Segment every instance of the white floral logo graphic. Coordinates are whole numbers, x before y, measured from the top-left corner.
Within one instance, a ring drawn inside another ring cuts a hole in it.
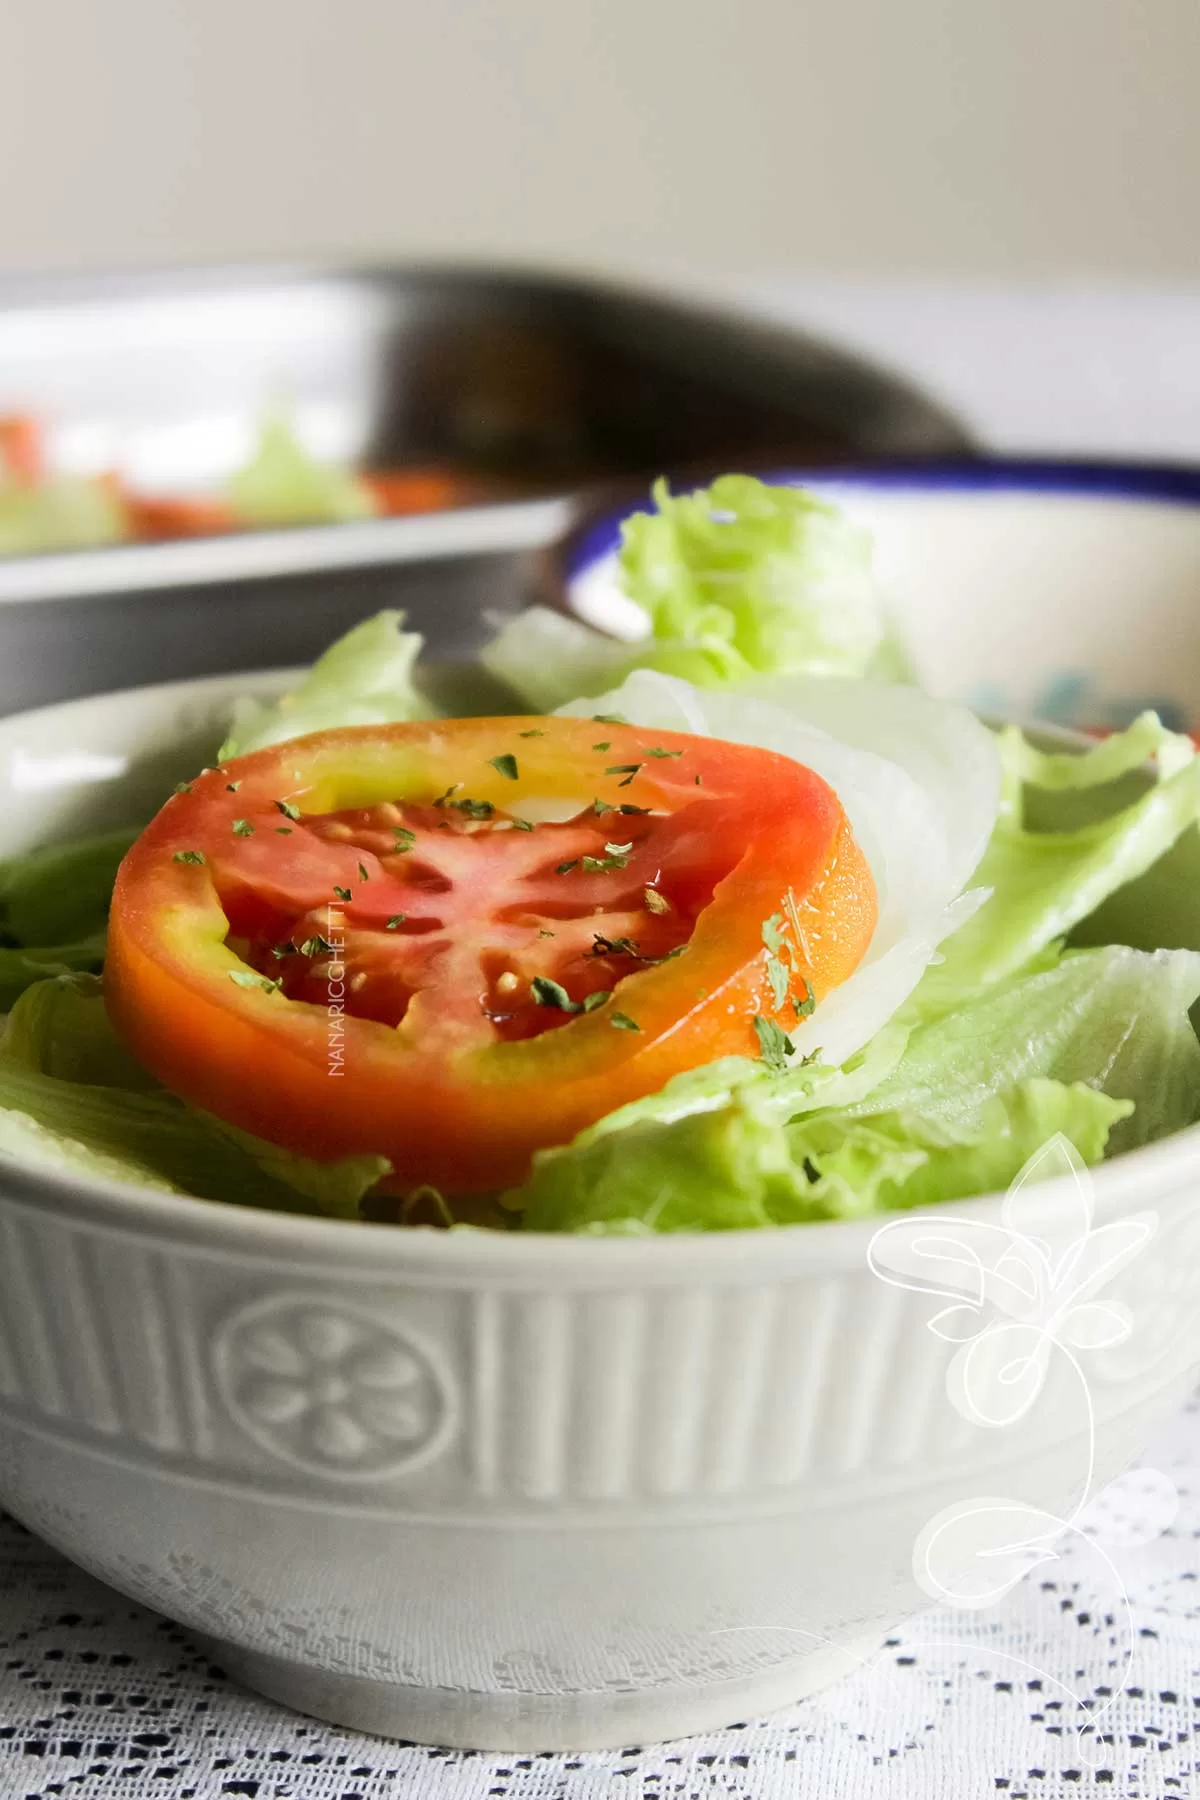
[[[216,1346],[216,1374],[229,1411],[248,1434],[276,1456],[321,1474],[360,1479],[396,1473],[435,1451],[449,1421],[446,1394],[425,1353],[395,1329],[376,1320],[339,1311],[301,1296],[280,1296],[256,1303],[227,1321]]]
[[[869,1265],[883,1281],[945,1302],[926,1324],[935,1335],[958,1346],[945,1372],[948,1399],[960,1416],[983,1428],[1004,1431],[1028,1417],[1042,1396],[1056,1355],[1071,1370],[1082,1410],[1085,1449],[1076,1502],[1064,1517],[1010,1496],[985,1496],[953,1503],[927,1522],[914,1544],[913,1567],[917,1581],[933,1600],[960,1608],[984,1608],[1000,1600],[1032,1569],[1056,1558],[1055,1544],[1074,1532],[1105,1565],[1106,1582],[1124,1603],[1129,1645],[1122,1681],[1102,1706],[1093,1708],[1079,1735],[1095,1732],[1097,1720],[1128,1683],[1135,1637],[1129,1598],[1102,1540],[1122,1544],[1121,1529],[1107,1529],[1122,1507],[1097,1503],[1095,1488],[1096,1416],[1083,1358],[1125,1343],[1135,1326],[1128,1307],[1101,1292],[1150,1242],[1159,1221],[1150,1211],[1096,1225],[1091,1174],[1067,1139],[1059,1133],[1027,1162],[1006,1196],[999,1222],[945,1215],[891,1220],[872,1237]],[[1104,1490],[1103,1501],[1111,1501],[1119,1485],[1148,1503],[1150,1537],[1169,1526],[1176,1498],[1168,1478],[1143,1469]]]
[[[868,1254],[872,1270],[884,1281],[914,1291],[928,1292],[950,1302],[927,1323],[935,1334],[961,1346],[948,1368],[948,1396],[958,1412],[975,1424],[1000,1428],[1013,1425],[1028,1414],[1041,1394],[1055,1348],[1067,1353],[1107,1348],[1125,1341],[1133,1327],[1127,1307],[1098,1297],[1104,1286],[1147,1245],[1157,1226],[1156,1214],[1144,1213],[1096,1226],[1091,1175],[1068,1140],[1059,1133],[1030,1159],[1007,1192],[1000,1223],[952,1216],[893,1220],[874,1234]],[[1066,1178],[1053,1202],[1037,1191],[1037,1185],[1055,1177]]]

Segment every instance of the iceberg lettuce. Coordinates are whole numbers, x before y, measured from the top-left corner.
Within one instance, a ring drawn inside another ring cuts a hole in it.
[[[1193,1123],[1200,1112],[1200,1050],[1187,1013],[1200,993],[1200,954],[1185,951],[1146,953],[1117,946],[1068,955],[1057,967],[1014,978],[963,1009],[912,1029],[900,1055],[862,1061],[858,1094],[812,1068],[774,1078],[752,1063],[728,1063],[681,1078],[661,1095],[614,1113],[564,1147],[539,1152],[527,1183],[504,1198],[528,1230],[633,1232],[726,1229],[864,1214],[966,1197],[1006,1187],[1036,1150],[1061,1131],[1087,1163]]]
[[[605,636],[578,620],[538,606],[519,614],[481,654],[485,666],[537,710],[550,711],[569,700],[617,686],[636,669],[652,669],[706,688],[741,683],[757,674],[878,675],[896,678],[906,669],[891,635],[873,569],[871,537],[838,509],[799,488],[767,484],[745,475],[726,475],[704,490],[672,496],[663,480],[655,483],[653,508],[624,521],[618,571],[623,592],[645,615],[645,634],[630,644]]]
[[[357,725],[394,723],[434,716],[434,710],[416,686],[413,671],[424,641],[420,635],[403,630],[405,614],[389,609],[367,618],[337,640],[315,663],[296,689],[268,705],[247,696],[236,703],[229,733],[218,754],[221,761],[320,730]]]
[[[260,1141],[188,1106],[154,1082],[126,1052],[107,1022],[100,981],[89,976],[63,976],[29,988],[15,1004],[0,1038],[0,1155],[64,1175],[79,1174],[272,1210],[357,1218],[360,1199],[391,1169],[384,1157],[360,1156],[320,1164]]]
[[[376,509],[370,491],[351,469],[319,461],[305,448],[287,417],[275,412],[264,420],[253,456],[226,484],[226,497],[239,524],[267,528],[300,524],[337,522],[370,516]]]

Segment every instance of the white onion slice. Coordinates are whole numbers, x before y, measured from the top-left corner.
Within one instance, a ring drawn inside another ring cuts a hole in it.
[[[734,689],[700,690],[675,677],[640,670],[600,699],[581,700],[559,709],[566,714],[619,713],[635,726],[682,731],[765,748],[790,757],[820,775],[837,792],[876,881],[879,911],[875,931],[862,963],[791,1035],[798,1057],[820,1050],[826,1061],[838,1065],[864,1046],[906,1001],[943,940],[970,916],[985,893],[962,893],[997,821],[1001,766],[991,733],[966,709],[907,688],[831,678],[775,677]]]

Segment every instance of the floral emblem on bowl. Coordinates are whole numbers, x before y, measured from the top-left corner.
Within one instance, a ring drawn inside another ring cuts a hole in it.
[[[427,1354],[398,1329],[375,1318],[334,1309],[322,1300],[284,1295],[253,1303],[224,1322],[214,1350],[218,1385],[231,1416],[262,1447],[278,1457],[310,1471],[342,1478],[370,1479],[395,1474],[433,1454],[444,1439],[450,1422],[448,1395]]]

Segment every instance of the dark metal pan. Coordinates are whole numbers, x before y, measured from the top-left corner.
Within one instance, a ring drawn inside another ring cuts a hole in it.
[[[203,490],[218,485],[243,456],[266,409],[283,403],[314,450],[379,467],[440,458],[491,479],[504,498],[451,512],[0,560],[0,712],[144,681],[305,660],[354,620],[379,605],[402,605],[439,657],[469,656],[486,630],[483,614],[511,612],[526,594],[527,553],[551,540],[570,518],[569,496],[670,468],[961,453],[971,448],[956,421],[907,382],[802,334],[619,285],[525,273],[406,267],[371,270],[198,271],[101,279],[0,280],[0,412],[23,408],[47,420],[55,461],[81,471],[113,465],[152,489]]]

